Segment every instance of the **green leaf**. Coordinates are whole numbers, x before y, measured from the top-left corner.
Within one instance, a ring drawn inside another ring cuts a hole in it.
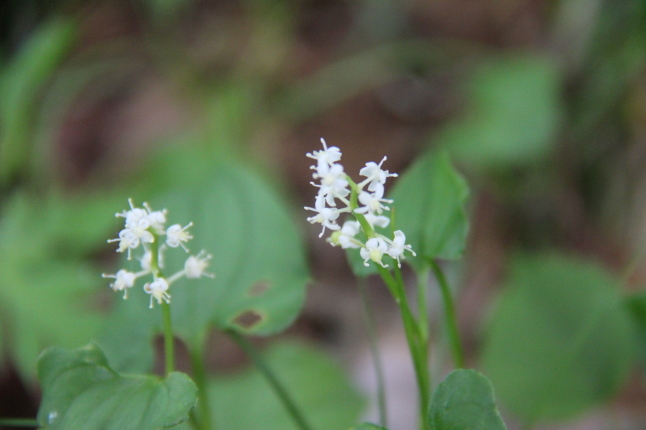
[[[495,404],[493,389],[488,379],[481,374],[473,370],[458,369],[452,372],[436,389],[431,400],[428,416],[429,427],[435,430],[502,430],[506,429]]]
[[[483,367],[493,383],[502,402],[512,411],[529,423],[568,418],[612,397],[626,380],[631,367],[634,353],[634,337],[630,317],[621,297],[619,281],[595,264],[559,255],[536,255],[516,258],[508,283],[492,319],[482,358]]]
[[[67,217],[63,214],[78,211],[84,213],[82,206],[68,206],[61,200],[42,200],[26,194],[18,194],[6,203],[0,225],[0,272],[2,276],[0,283],[0,313],[5,330],[10,334],[10,341],[6,341],[5,352],[11,352],[16,363],[23,376],[29,379],[35,376],[34,364],[42,348],[55,344],[67,347],[74,347],[95,337],[101,318],[98,305],[93,305],[91,298],[101,280],[97,273],[77,256],[74,249],[76,233],[72,224],[65,223],[75,220],[74,216]],[[88,239],[79,238],[80,246],[89,249]],[[81,231],[95,237],[97,233],[79,226]],[[97,229],[105,234],[105,226],[98,220]],[[64,201],[81,205],[81,200],[73,199]]]
[[[164,379],[153,376],[141,375],[121,375],[113,371],[109,366],[105,356],[97,344],[90,345],[76,350],[68,350],[56,347],[46,350],[38,360],[38,375],[42,386],[43,396],[37,419],[42,428],[47,429],[83,430],[88,429],[119,430],[152,430],[174,426],[188,419],[188,414],[197,402],[197,388],[188,376],[182,373],[174,372]]]
[[[625,298],[626,304],[632,318],[635,329],[636,340],[635,342],[642,365],[646,367],[646,293],[642,292]]]
[[[160,205],[169,208],[169,217],[184,224],[191,220],[194,224],[190,231],[194,237],[190,244],[192,251],[207,250],[213,257],[209,270],[216,275],[214,279],[183,280],[172,287],[173,302],[172,309],[175,327],[189,339],[203,331],[210,321],[223,330],[233,329],[240,332],[264,335],[276,333],[287,327],[299,313],[304,300],[306,283],[309,278],[300,238],[279,196],[256,174],[234,163],[216,165],[212,174],[194,190],[183,190],[168,196]],[[167,254],[168,274],[181,269],[187,256],[182,252],[169,252]]]
[[[340,367],[318,351],[291,343],[283,343],[272,347],[264,353],[264,359],[292,397],[308,422],[316,430],[335,430],[347,428],[355,422],[363,408],[364,402],[352,387],[347,377]],[[293,422],[280,402],[261,374],[253,368],[234,376],[222,377],[215,380],[210,391],[214,413],[220,430],[246,430],[250,429],[279,430],[294,428]]]
[[[546,156],[559,127],[559,119],[563,110],[560,100],[560,77],[556,64],[542,57],[524,55],[495,60],[476,73],[470,84],[468,112],[466,117],[449,125],[434,138],[437,145],[442,145],[450,149],[457,159],[482,168],[513,166],[527,163]]]
[[[65,19],[54,19],[39,28],[21,49],[16,58],[5,68],[0,79],[0,182],[4,182],[13,174],[24,167],[28,160],[31,145],[30,138],[33,131],[32,122],[38,96],[43,85],[69,50],[76,37],[77,24]]]

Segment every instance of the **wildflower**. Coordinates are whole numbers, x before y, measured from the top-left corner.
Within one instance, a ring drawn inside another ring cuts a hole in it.
[[[382,170],[381,167],[384,162],[387,158],[385,155],[378,165],[373,162],[368,162],[365,167],[360,170],[360,175],[368,177],[358,185],[362,188],[366,183],[369,183],[368,188],[369,191],[375,191],[379,185],[383,185],[388,177],[397,177],[397,174],[392,174],[387,170]]]
[[[124,299],[127,299],[127,289],[132,287],[137,277],[135,273],[127,271],[128,270],[121,269],[114,275],[106,274],[102,274],[102,278],[113,278],[116,280],[109,286],[115,291],[124,291]]]
[[[166,222],[166,216],[167,210],[165,209],[161,211],[153,211],[147,202],[143,204],[146,209],[148,213],[147,218],[151,227],[159,234],[164,234],[164,225]]]
[[[192,279],[200,278],[202,276],[207,276],[212,278],[215,276],[212,274],[204,271],[209,265],[209,261],[212,257],[211,255],[207,254],[203,250],[196,256],[189,256],[185,263],[184,267],[184,271],[187,278]]]
[[[399,267],[401,268],[401,263],[400,258],[403,258],[404,251],[410,251],[414,257],[416,254],[412,249],[411,245],[405,245],[406,240],[405,235],[401,230],[394,231],[394,238],[391,243],[387,251],[387,254],[394,259],[396,259]]]
[[[343,225],[340,230],[333,233],[328,240],[333,246],[340,245],[342,249],[355,248],[360,248],[362,243],[355,239],[356,234],[360,231],[360,223],[356,221],[346,221]]]
[[[173,225],[168,228],[166,232],[167,237],[166,242],[167,245],[174,248],[180,245],[187,253],[188,250],[183,243],[193,238],[186,230],[192,226],[192,222],[183,227],[178,224]]]
[[[145,292],[151,295],[149,308],[153,308],[153,299],[157,299],[157,303],[161,305],[162,301],[164,301],[168,304],[170,304],[171,295],[167,292],[169,286],[168,282],[163,278],[160,277],[155,279],[152,283],[146,283],[143,288]]]
[[[332,147],[328,148],[324,139],[322,137],[320,140],[323,145],[324,150],[320,151],[313,151],[313,153],[307,153],[306,156],[313,159],[317,160],[317,166],[311,166],[311,168],[317,170],[316,176],[314,176],[314,179],[324,176],[324,170],[326,167],[326,165],[331,165],[335,163],[341,159],[341,153],[338,147]]]
[[[372,228],[377,227],[384,228],[388,226],[390,222],[390,218],[386,217],[387,216],[375,215],[369,212],[364,215],[364,216],[367,221],[370,225]]]
[[[366,242],[365,247],[360,249],[360,254],[364,261],[364,266],[369,266],[368,260],[371,260],[383,267],[389,267],[382,262],[383,254],[387,252],[388,246],[382,237],[376,237],[370,239]]]
[[[315,208],[305,207],[306,210],[318,212],[317,215],[307,218],[307,221],[313,224],[316,223],[320,223],[324,226],[319,236],[319,238],[323,236],[326,227],[332,230],[339,230],[340,228],[335,222],[340,214],[339,210],[325,207],[325,198],[320,195],[316,198]]]
[[[362,191],[359,195],[358,199],[364,206],[359,208],[354,211],[357,213],[362,213],[381,214],[385,210],[389,210],[389,208],[382,203],[386,203],[390,204],[393,203],[393,200],[383,198],[384,192],[384,186],[378,183],[373,194]]]

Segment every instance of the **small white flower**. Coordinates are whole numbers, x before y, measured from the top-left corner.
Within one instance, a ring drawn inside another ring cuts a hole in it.
[[[213,278],[215,276],[212,274],[204,271],[209,265],[209,260],[213,257],[205,253],[205,251],[201,251],[197,256],[190,256],[186,261],[184,267],[185,274],[187,278],[192,279],[196,279],[205,276]]]
[[[377,184],[373,193],[369,193],[362,191],[359,195],[358,199],[364,206],[359,208],[354,211],[357,213],[362,213],[381,214],[385,210],[389,210],[389,208],[382,203],[387,203],[389,204],[393,202],[393,200],[383,198],[384,188],[382,184]]]
[[[117,251],[121,253],[128,249],[128,260],[132,259],[131,258],[131,250],[137,248],[140,242],[140,238],[129,229],[122,229],[119,234],[119,238],[114,239],[110,239],[106,242],[112,243],[111,242],[119,241],[119,247]]]
[[[153,308],[153,299],[156,299],[158,304],[161,304],[163,300],[169,305],[171,297],[167,292],[169,285],[167,281],[163,278],[157,278],[151,283],[146,283],[143,288],[145,292],[151,295],[150,303],[149,308]]]
[[[356,234],[358,234],[360,230],[360,223],[356,221],[346,221],[343,225],[339,231],[336,231],[326,240],[334,246],[340,245],[342,249],[355,248],[360,248],[362,243],[355,239]]]
[[[394,259],[396,259],[399,267],[401,268],[401,263],[400,258],[403,258],[404,251],[410,251],[414,257],[416,254],[412,249],[411,245],[405,245],[406,240],[405,235],[401,230],[394,231],[394,238],[391,245],[388,249],[387,254]]]
[[[166,232],[167,237],[166,242],[167,245],[174,248],[180,245],[187,253],[188,250],[183,243],[193,238],[186,230],[194,224],[191,222],[182,228],[179,224],[172,225],[168,228]]]
[[[390,218],[383,216],[379,215],[375,215],[371,213],[366,213],[364,216],[367,221],[370,225],[372,228],[377,227],[384,228],[388,226],[390,222]]]
[[[328,148],[324,139],[322,137],[320,140],[323,145],[324,150],[320,151],[313,151],[313,153],[307,153],[306,156],[313,159],[317,160],[317,166],[311,166],[312,169],[316,169],[319,177],[324,175],[323,171],[327,166],[335,163],[340,160],[342,155],[338,147],[332,147]],[[314,178],[317,179],[316,175]]]
[[[335,222],[340,214],[340,210],[325,207],[325,198],[319,194],[316,199],[315,208],[305,207],[306,210],[318,212],[317,215],[307,218],[307,221],[313,224],[316,223],[320,223],[324,226],[319,237],[323,236],[326,227],[332,230],[339,230],[340,228]]]
[[[369,191],[375,191],[378,185],[383,185],[388,177],[397,177],[397,174],[392,174],[387,170],[382,170],[381,167],[384,162],[388,157],[384,157],[378,165],[373,162],[368,162],[365,167],[360,170],[360,175],[368,178],[359,185],[361,187],[368,183],[369,183],[368,188]]]
[[[116,217],[121,217],[125,218],[125,228],[129,229],[135,227],[141,219],[146,217],[149,213],[144,209],[134,207],[131,197],[128,201],[131,209],[128,211],[124,211],[120,213],[115,214]]]
[[[379,264],[383,267],[389,267],[382,262],[383,253],[387,253],[388,247],[384,239],[380,237],[376,237],[368,240],[365,245],[365,248],[361,248],[360,253],[361,256],[364,260],[364,265],[369,266],[368,260],[371,260]]]
[[[137,276],[135,273],[122,269],[117,272],[116,275],[102,274],[102,278],[113,278],[116,280],[109,286],[115,291],[124,291],[124,299],[127,299],[127,295],[128,293],[127,289],[133,287]]]
[[[348,182],[342,165],[338,164],[334,164],[323,169],[323,174],[320,176],[321,180],[321,184],[319,185],[312,183],[312,185],[320,188],[319,193],[325,197],[326,201],[329,206],[336,206],[334,198],[340,198],[344,199],[351,192],[348,188]],[[319,176],[315,174],[315,179]]]
[[[157,234],[163,234],[165,229],[164,225],[166,222],[166,216],[167,210],[165,209],[161,211],[153,211],[147,203],[143,203],[144,206],[148,212],[147,217],[151,227],[156,230]]]

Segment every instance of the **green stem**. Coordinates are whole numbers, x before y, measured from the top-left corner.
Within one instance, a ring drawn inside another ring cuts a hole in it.
[[[433,259],[429,259],[430,266],[435,276],[438,281],[443,299],[445,320],[452,350],[454,361],[456,368],[464,368],[464,355],[460,340],[459,333],[457,326],[457,321],[455,313],[455,307],[450,288],[443,272],[441,268]]]
[[[428,304],[428,287],[427,282],[429,269],[425,268],[417,272],[417,288],[418,322],[420,332],[423,340],[427,347],[429,346],[429,327]]]
[[[165,360],[165,375],[167,375],[174,371],[174,338],[172,328],[171,315],[171,311],[170,306],[167,302],[162,302],[163,320],[163,325]]]
[[[199,395],[199,401],[198,405],[199,411],[199,429],[208,430],[214,429],[207,387],[207,376],[202,353],[204,342],[201,340],[196,343],[196,347],[191,349],[190,353],[193,373],[193,378],[197,386]]]
[[[427,428],[426,419],[426,414],[428,406],[430,402],[430,375],[428,369],[428,351],[426,345],[422,340],[418,325],[409,307],[404,288],[403,283],[396,281],[387,269],[377,264],[375,265],[382,278],[391,291],[395,291],[394,298],[400,309],[408,345],[415,372],[419,393],[420,411],[420,428],[424,429]]]
[[[38,427],[39,425],[36,419],[0,419],[0,427]]]
[[[263,358],[247,339],[233,331],[226,331],[230,338],[241,347],[268,382],[276,394],[299,429],[304,430],[311,430],[305,419],[299,409],[293,401],[285,388],[273,372],[267,365]]]
[[[385,388],[383,367],[376,337],[374,320],[371,306],[368,298],[368,294],[366,286],[365,278],[358,278],[358,285],[363,305],[364,313],[364,318],[367,331],[371,355],[375,369],[375,374],[377,382],[377,396],[380,425],[387,428],[387,414]]]
[[[162,306],[163,322],[164,347],[165,357],[165,376],[174,371],[174,338],[172,329],[172,325],[170,304],[164,301],[161,305]],[[154,238],[153,243],[150,243],[151,261],[151,269],[155,277],[164,277],[159,266],[159,236],[153,232]]]

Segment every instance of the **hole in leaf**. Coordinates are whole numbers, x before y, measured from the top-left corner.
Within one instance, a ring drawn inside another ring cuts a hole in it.
[[[271,286],[270,282],[265,280],[261,280],[251,285],[249,289],[247,291],[247,295],[251,297],[258,297],[262,295],[267,291],[269,290]]]
[[[237,315],[232,321],[235,324],[245,330],[250,330],[258,324],[264,319],[264,316],[258,312],[254,310],[247,310]]]

